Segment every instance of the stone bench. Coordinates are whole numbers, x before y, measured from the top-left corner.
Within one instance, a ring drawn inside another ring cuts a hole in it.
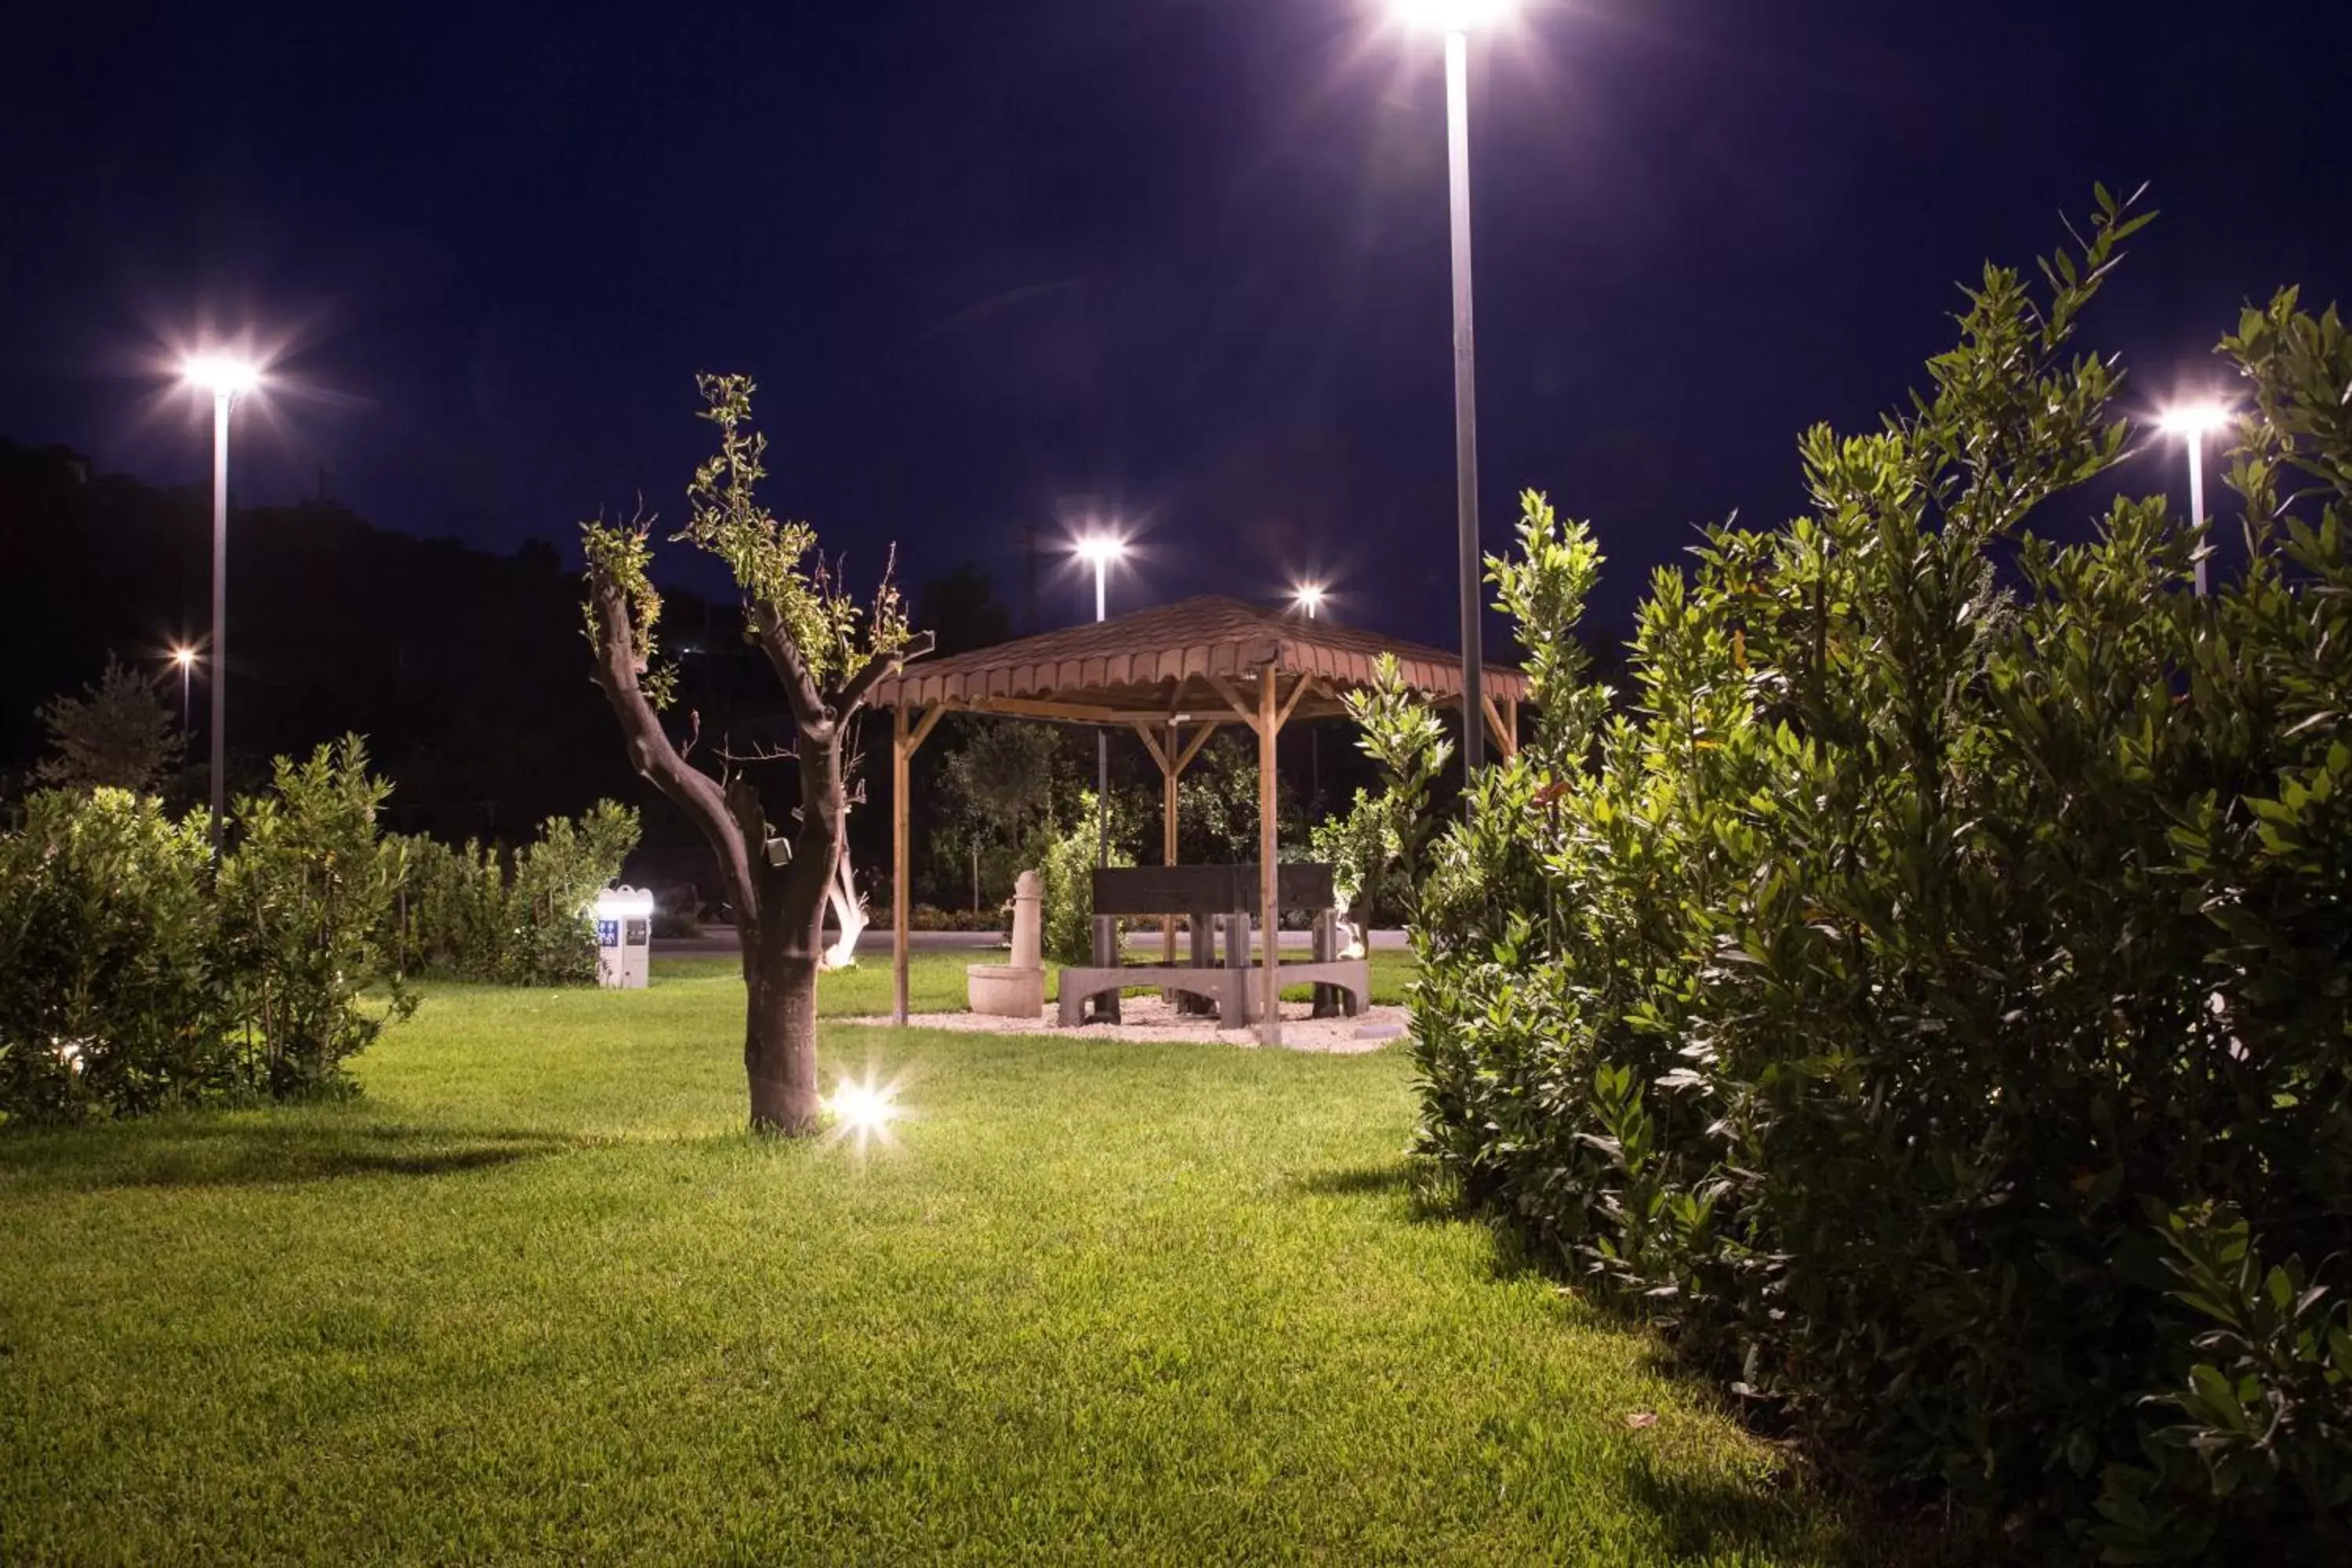
[[[1061,968],[1058,1011],[1063,1026],[1119,1020],[1119,994],[1126,987],[1151,987],[1215,1011],[1220,1028],[1241,1027],[1256,1021],[1260,1004],[1259,970],[1252,962],[1253,910],[1260,894],[1258,866],[1251,865],[1111,868],[1094,871],[1093,964]],[[1367,959],[1339,959],[1330,866],[1290,862],[1276,867],[1276,908],[1314,910],[1312,957],[1307,963],[1281,963],[1276,939],[1267,945],[1281,985],[1314,984],[1316,1016],[1358,1016],[1369,1003],[1370,968]],[[1185,916],[1189,924],[1189,963],[1129,965],[1122,963],[1117,928],[1118,916]],[[1223,963],[1216,955],[1222,931]]]

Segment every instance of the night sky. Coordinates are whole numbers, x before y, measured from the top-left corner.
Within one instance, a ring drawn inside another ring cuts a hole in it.
[[[1150,551],[1114,606],[1211,588],[1268,596],[1297,573],[1328,575],[1349,619],[1449,644],[1454,521],[1441,45],[1395,27],[1376,0],[1000,0],[997,4],[611,5],[588,1],[534,15],[507,6],[27,5],[0,48],[0,436],[69,445],[157,483],[205,479],[204,417],[153,366],[209,325],[280,346],[279,391],[239,428],[239,500],[289,500],[319,487],[378,524],[506,550],[635,498],[673,516],[707,430],[692,417],[698,368],[752,372],[773,442],[770,499],[869,574],[894,538],[912,579],[977,559],[1018,604],[1022,532],[1095,513],[1128,518]],[[1638,585],[1707,519],[1778,522],[1799,503],[1793,436],[1815,418],[1859,427],[1898,399],[1948,336],[1953,284],[1990,256],[2028,264],[2102,179],[2160,209],[2084,340],[2123,351],[2143,398],[2214,374],[2207,352],[2244,300],[2299,280],[2315,304],[2352,295],[2350,6],[1580,0],[1527,6],[1518,25],[1474,44],[1472,91],[1485,536],[1501,545],[1525,485],[1595,521],[1610,560],[1601,617],[1621,625]],[[1045,625],[1090,609],[1075,579],[1047,575]],[[2133,473],[2150,489],[2175,477],[2155,451]]]

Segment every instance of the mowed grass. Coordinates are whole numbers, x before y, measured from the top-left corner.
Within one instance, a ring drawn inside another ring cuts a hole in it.
[[[659,965],[655,989],[635,994],[432,987],[421,1012],[363,1058],[360,1100],[0,1140],[0,1562],[1814,1563],[1853,1555],[1831,1511],[1780,1475],[1775,1457],[1543,1278],[1504,1271],[1484,1229],[1419,1212],[1401,1157],[1412,1117],[1409,1064],[1398,1051],[1355,1058],[825,1026],[826,1069],[895,1081],[908,1114],[887,1145],[755,1141],[741,1131],[739,980],[726,962]],[[827,981],[828,1011],[866,1011],[881,965]],[[918,971],[936,988],[961,960]]]

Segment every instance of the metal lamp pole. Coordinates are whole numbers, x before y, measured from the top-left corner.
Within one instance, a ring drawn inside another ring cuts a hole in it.
[[[227,563],[227,530],[229,428],[235,392],[225,381],[218,381],[214,387],[214,462],[211,654],[214,665],[210,695],[210,835],[213,858],[217,861],[222,848],[226,814],[226,591]]]
[[[2190,505],[2192,529],[2202,531],[2205,521],[2202,474],[2202,453],[2203,429],[2196,428],[2189,432],[2187,442],[2189,471]],[[2201,597],[2207,595],[2209,586],[2207,562],[2201,553],[2193,564],[2195,595]]]
[[[2203,443],[2207,433],[2225,428],[2231,416],[2227,409],[2214,405],[2195,405],[2174,408],[2162,416],[2160,426],[2166,433],[2184,437],[2189,465],[2190,521],[2192,529],[2201,531],[2206,521],[2203,489]],[[2193,565],[2194,595],[2205,597],[2209,589],[2207,562],[2200,556]]]
[[[1097,726],[1097,779],[1098,868],[1108,868],[1108,732]],[[1100,624],[1106,619],[1106,573],[1109,556],[1107,551],[1096,551],[1094,554],[1096,610],[1096,623]]]
[[[258,384],[260,375],[253,365],[233,357],[208,355],[189,359],[181,367],[185,381],[211,394],[214,406],[214,464],[211,658],[212,661],[210,758],[211,847],[216,861],[223,843],[226,811],[226,584],[229,430],[236,398]]]
[[[1108,565],[1124,556],[1125,541],[1115,533],[1091,532],[1073,541],[1076,554],[1094,569],[1096,622],[1098,626],[1107,618],[1106,577]],[[1108,733],[1097,728],[1097,865],[1108,868]]]
[[[1475,362],[1470,217],[1465,26],[1454,24],[1445,32],[1457,490],[1458,558],[1462,654],[1462,705],[1465,779],[1483,763],[1481,595],[1482,565],[1477,508]]]

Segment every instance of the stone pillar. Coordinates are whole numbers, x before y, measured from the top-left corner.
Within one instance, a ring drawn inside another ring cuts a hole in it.
[[[1021,871],[1015,883],[1011,945],[1011,966],[1017,968],[1042,968],[1042,936],[1041,915],[1042,882],[1039,872],[1033,869]]]

